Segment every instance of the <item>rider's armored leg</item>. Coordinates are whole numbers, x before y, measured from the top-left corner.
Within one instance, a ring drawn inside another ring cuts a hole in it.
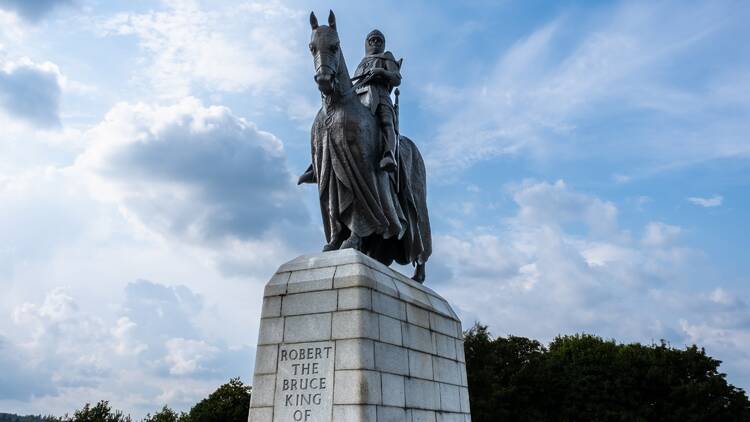
[[[395,155],[396,143],[396,137],[394,121],[394,113],[391,107],[384,104],[379,104],[376,112],[380,122],[385,141],[383,148],[383,156],[380,162],[380,168],[389,171],[395,171],[396,167]]]

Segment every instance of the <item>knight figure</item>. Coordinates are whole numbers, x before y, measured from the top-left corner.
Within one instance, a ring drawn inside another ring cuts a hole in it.
[[[354,89],[361,101],[379,120],[382,133],[383,147],[383,155],[379,163],[380,168],[390,172],[396,171],[397,128],[396,115],[390,94],[393,88],[399,86],[401,82],[400,65],[390,51],[385,51],[385,38],[381,31],[375,29],[368,34],[365,41],[365,50],[366,54],[358,66],[352,79],[355,83]]]

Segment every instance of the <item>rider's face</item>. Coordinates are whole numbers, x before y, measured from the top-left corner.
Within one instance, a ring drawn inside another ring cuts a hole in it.
[[[381,37],[377,36],[373,36],[368,39],[367,43],[368,47],[367,49],[369,54],[379,54],[383,52],[384,46],[384,41]]]

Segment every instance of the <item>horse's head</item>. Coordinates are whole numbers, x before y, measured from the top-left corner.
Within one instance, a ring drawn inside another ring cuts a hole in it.
[[[317,84],[320,91],[325,95],[330,95],[335,91],[342,58],[340,51],[340,43],[336,28],[335,14],[331,10],[328,19],[328,25],[319,26],[317,19],[312,12],[310,16],[310,22],[312,30],[311,40],[309,47],[314,60],[315,70],[315,74],[314,79]]]

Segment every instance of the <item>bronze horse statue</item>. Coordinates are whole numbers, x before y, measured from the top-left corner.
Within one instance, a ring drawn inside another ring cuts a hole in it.
[[[335,16],[331,10],[327,25],[319,25],[313,12],[310,16],[312,35],[309,46],[315,65],[315,81],[321,94],[322,104],[311,129],[312,164],[300,178],[299,183],[317,183],[326,239],[325,251],[354,248],[387,265],[395,261],[403,265],[411,263],[416,267],[413,279],[422,283],[425,278],[425,264],[432,251],[430,226],[426,203],[426,178],[424,162],[416,145],[407,137],[399,136],[397,172],[388,172],[377,166],[383,151],[379,122],[370,110],[361,103],[354,90],[341,48],[336,26]]]

